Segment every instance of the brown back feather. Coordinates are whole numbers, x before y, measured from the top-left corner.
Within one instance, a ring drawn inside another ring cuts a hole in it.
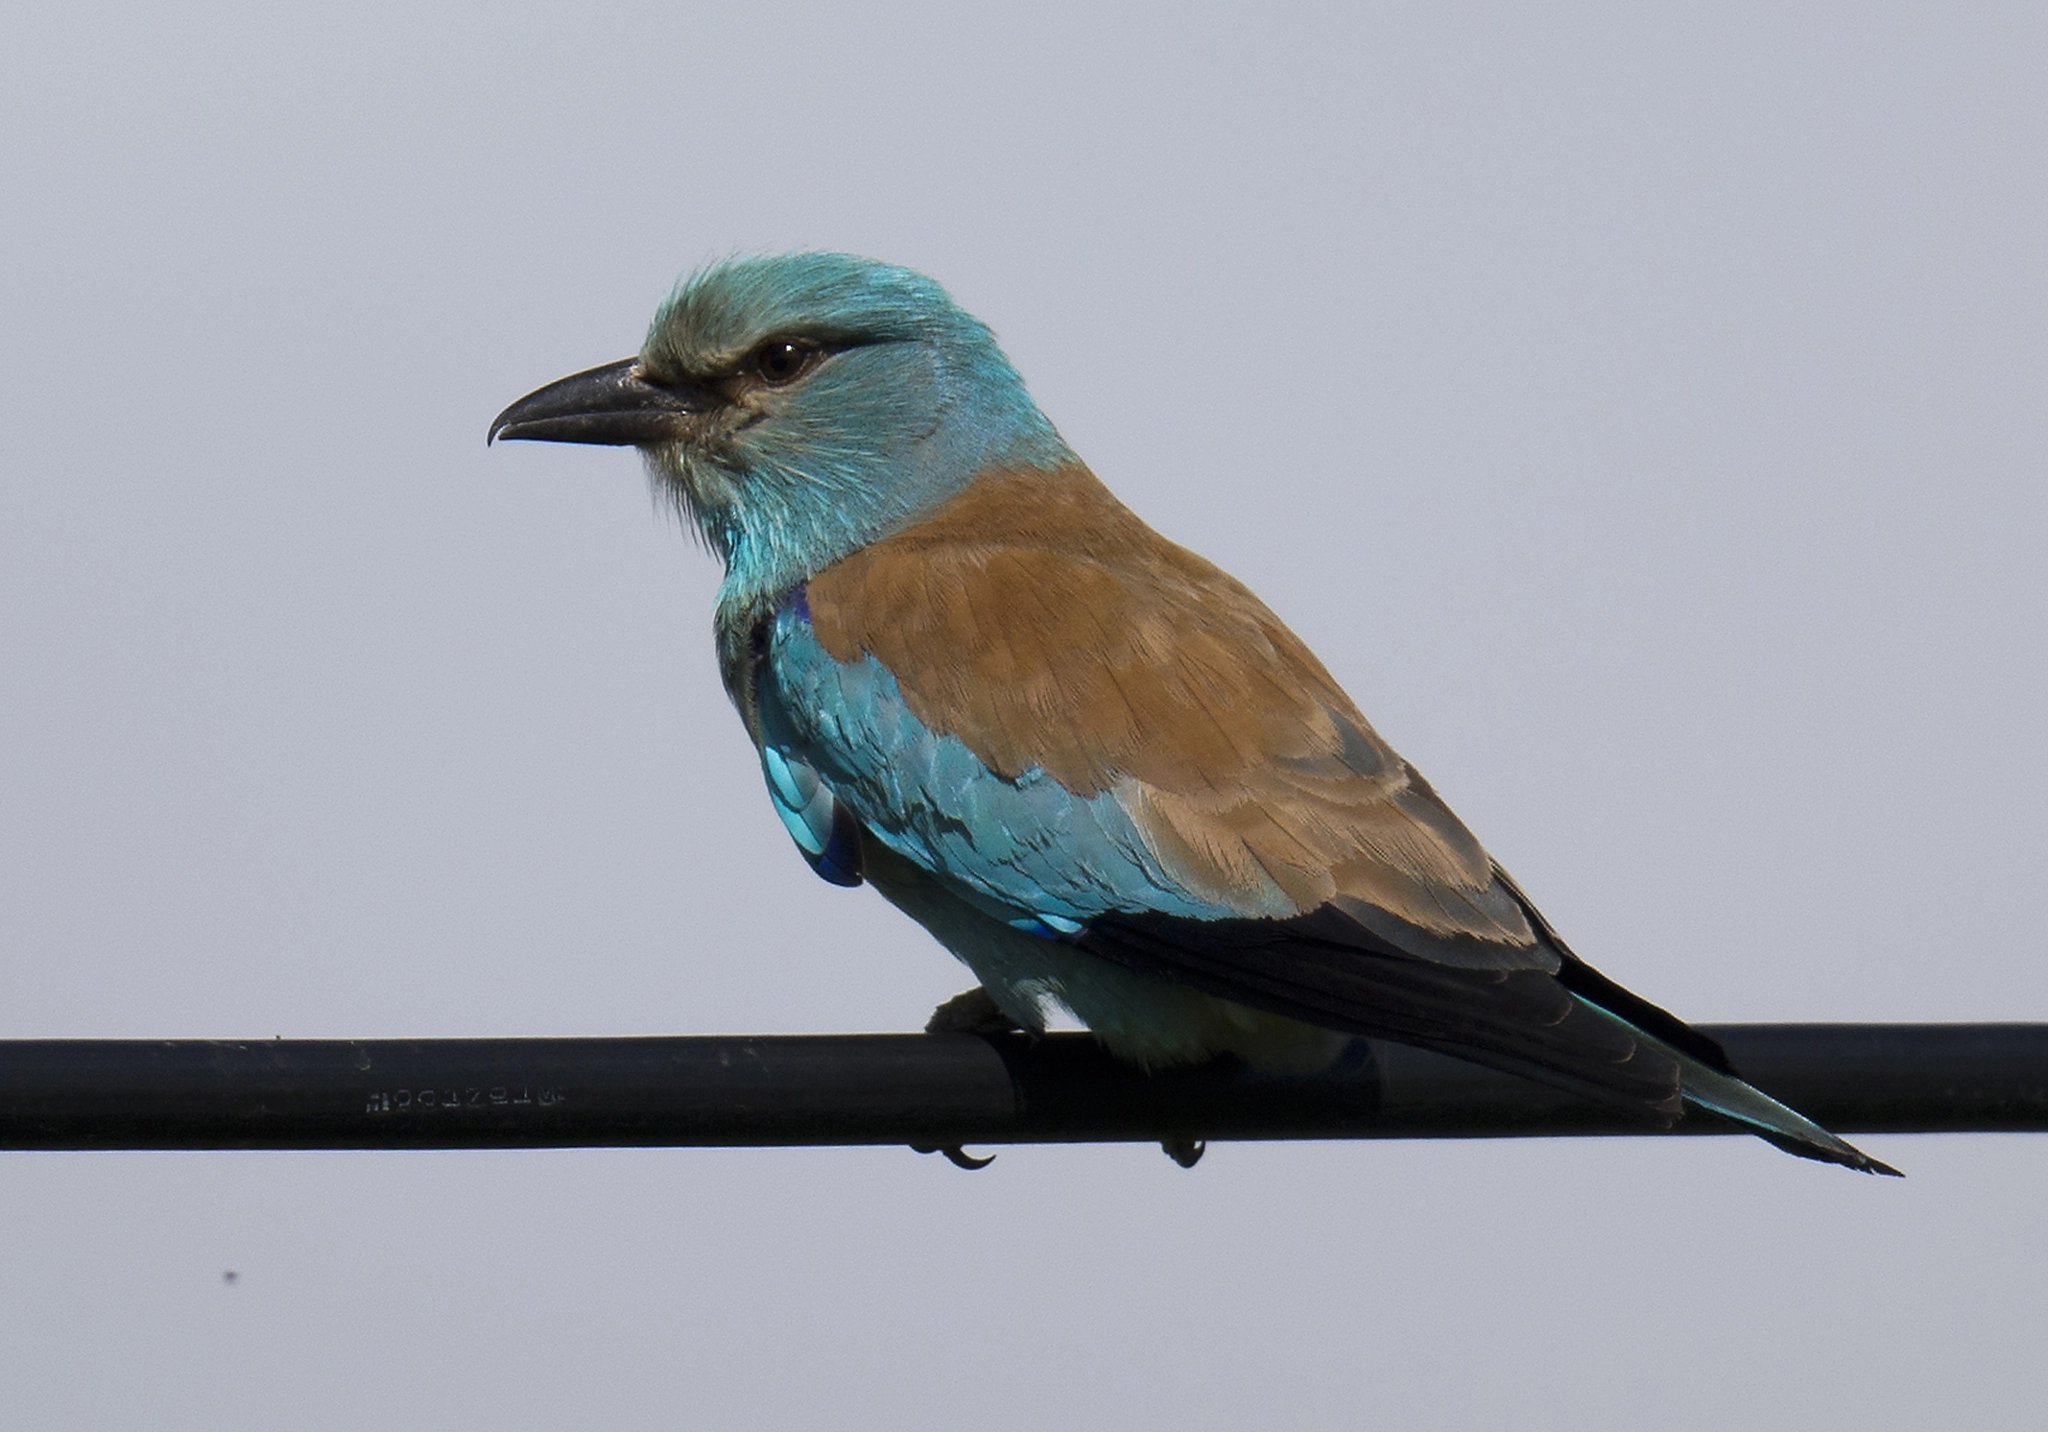
[[[910,708],[929,729],[957,737],[996,773],[1012,780],[1036,766],[1083,798],[1108,790],[1125,807],[1163,865],[1193,892],[1247,914],[1285,918],[1332,904],[1382,932],[1403,929],[1424,956],[1481,967],[1556,969],[1513,897],[1496,882],[1489,856],[1423,780],[1376,734],[1312,653],[1248,589],[1202,558],[1158,536],[1082,466],[986,474],[920,522],[831,566],[807,584],[814,631],[827,652],[848,663],[869,652],[892,672]]]

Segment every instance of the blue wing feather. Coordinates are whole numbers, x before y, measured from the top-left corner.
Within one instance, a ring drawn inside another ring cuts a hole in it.
[[[808,761],[798,754],[772,743],[761,748],[763,767],[775,811],[812,869],[828,882],[843,886],[859,886],[863,881],[859,862],[859,823]]]
[[[1112,911],[1152,911],[1192,918],[1222,918],[1236,913],[1191,895],[1168,875],[1109,793],[1081,798],[1035,767],[1012,782],[992,772],[960,740],[927,729],[906,704],[891,673],[870,655],[855,663],[839,663],[816,641],[800,603],[785,603],[774,618],[756,693],[764,746],[792,772],[786,792],[770,770],[770,790],[801,848],[819,827],[803,814],[816,798],[794,773],[797,762],[874,837],[1000,920],[1037,935],[1071,937],[1090,918]]]

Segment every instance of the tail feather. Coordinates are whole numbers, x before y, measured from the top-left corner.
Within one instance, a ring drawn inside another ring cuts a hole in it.
[[[1742,1080],[1685,1059],[1682,1065],[1683,1094],[1689,1101],[1743,1123],[1785,1152],[1874,1174],[1901,1177],[1900,1171],[1867,1155],[1844,1140]]]
[[[1583,1003],[1636,1036],[1673,1054],[1679,1065],[1683,1099],[1743,1124],[1786,1153],[1876,1174],[1902,1178],[1900,1171],[1871,1158],[1837,1136],[1743,1080],[1716,1041],[1599,973],[1575,954],[1504,869],[1496,863],[1493,874],[1511,894],[1545,943],[1556,951],[1562,961],[1556,978]]]
[[[1872,1174],[1903,1178],[1901,1171],[1871,1157],[1802,1114],[1766,1094],[1727,1069],[1717,1069],[1642,1032],[1625,1019],[1581,997],[1582,1002],[1615,1023],[1669,1051],[1679,1063],[1682,1095],[1686,1101],[1743,1124],[1762,1138],[1787,1153]]]

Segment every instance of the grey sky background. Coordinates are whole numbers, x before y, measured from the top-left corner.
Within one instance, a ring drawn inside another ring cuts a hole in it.
[[[2048,709],[2044,358],[2048,289],[2048,14],[2038,6],[1075,7],[379,7],[253,7],[10,7],[0,41],[0,1036],[356,1036],[905,1029],[968,981],[951,959],[876,898],[813,880],[776,823],[707,647],[714,564],[652,504],[630,453],[482,443],[489,417],[542,380],[629,353],[677,276],[732,250],[839,246],[924,268],[992,324],[1069,440],[1154,525],[1226,565],[1286,616],[1590,960],[1692,1019],[2047,1019]],[[2048,1138],[1870,1138],[1904,1184],[1793,1161],[1750,1139],[1217,1147],[1189,1174],[1148,1147],[1014,1149],[973,1177],[905,1151],[5,1156],[0,1169],[0,1401],[10,1425],[48,1429],[845,1427],[1408,1428],[2037,1427],[2048,1390]]]

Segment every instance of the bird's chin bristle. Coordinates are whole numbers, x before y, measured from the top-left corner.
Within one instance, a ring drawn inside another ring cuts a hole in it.
[[[690,482],[686,458],[669,450],[642,450],[650,498],[657,510],[676,521],[698,545],[708,551],[716,552],[706,532],[702,508]]]

